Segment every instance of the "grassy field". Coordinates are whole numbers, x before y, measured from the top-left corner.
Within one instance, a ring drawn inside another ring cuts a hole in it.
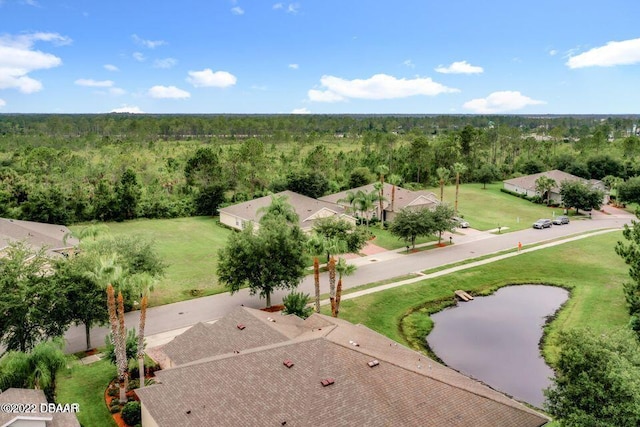
[[[473,183],[460,185],[458,201],[459,214],[470,223],[471,227],[481,230],[495,229],[499,226],[508,228],[505,232],[529,228],[533,222],[540,218],[551,218],[553,214],[558,215],[562,214],[562,208],[549,208],[544,205],[539,205],[500,191],[503,186],[502,183],[487,184],[486,189],[480,184]],[[444,188],[444,201],[453,205],[455,200],[455,185],[449,185]],[[439,188],[428,189],[439,196],[440,192]]]
[[[116,368],[105,359],[89,365],[83,365],[75,359],[69,368],[64,368],[58,373],[56,390],[57,396],[56,403],[78,403],[80,411],[76,414],[82,426],[101,427],[112,427],[116,425],[104,401],[104,393],[109,383],[116,376]]]
[[[378,225],[373,226],[369,226],[369,230],[376,236],[372,243],[388,250],[392,250],[406,247],[406,242],[391,234],[388,230],[380,229]],[[416,239],[416,244],[426,243],[428,242],[437,241],[437,237],[433,236],[428,236],[426,237],[420,237]]]
[[[118,223],[107,223],[113,235],[126,234],[143,236],[154,241],[159,254],[168,265],[165,276],[155,285],[150,301],[151,305],[159,305],[217,293],[224,292],[224,288],[218,285],[216,273],[218,250],[224,246],[231,231],[218,224],[217,218],[205,217],[186,218],[155,220],[137,220]],[[77,230],[77,226],[71,230]]]
[[[355,323],[362,323],[395,340],[417,349],[423,349],[424,338],[430,331],[433,324],[428,314],[436,312],[453,303],[453,290],[463,289],[476,294],[488,294],[505,285],[535,283],[563,286],[571,291],[571,297],[555,319],[547,328],[547,338],[544,348],[544,355],[552,364],[557,350],[555,342],[558,331],[579,326],[589,326],[597,333],[626,325],[628,316],[621,284],[628,279],[627,267],[614,251],[615,242],[623,238],[619,231],[584,239],[521,255],[449,275],[412,284],[345,301],[341,305],[341,317]]]

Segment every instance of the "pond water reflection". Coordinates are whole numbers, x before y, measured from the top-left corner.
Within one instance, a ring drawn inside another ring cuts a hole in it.
[[[553,314],[568,299],[568,292],[562,288],[539,285],[521,285],[501,288],[493,295],[476,299],[442,311],[431,316],[436,324],[427,338],[427,342],[436,355],[449,366],[467,375],[482,381],[494,388],[540,408],[544,400],[542,390],[550,385],[553,372],[544,362],[538,347],[546,317]]]

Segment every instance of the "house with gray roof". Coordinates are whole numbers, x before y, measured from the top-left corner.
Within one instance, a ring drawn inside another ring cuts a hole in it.
[[[199,325],[187,331],[166,349],[174,367],[157,372],[156,383],[135,391],[142,402],[142,427],[259,426],[399,426],[540,427],[549,421],[546,416],[488,387],[395,342],[361,325],[318,314],[305,319],[240,307],[212,325]]]
[[[536,189],[536,180],[543,176],[553,179],[557,184],[550,190],[549,199],[554,202],[561,203],[562,199],[560,195],[561,184],[566,181],[573,182],[577,181],[588,185],[592,188],[605,192],[605,196],[603,200],[604,204],[608,203],[609,196],[606,192],[606,186],[602,181],[593,179],[589,180],[558,170],[551,170],[549,171],[523,176],[503,181],[503,189],[511,191],[520,194],[524,194],[529,197],[540,196],[546,199],[546,194],[541,194]]]
[[[48,404],[44,392],[41,390],[10,388],[0,393],[0,404],[4,408],[0,413],[0,427],[81,427],[77,419],[75,413],[80,410],[79,405],[57,405],[51,408]]]
[[[245,202],[225,207],[219,210],[220,218],[220,222],[229,227],[240,230],[244,229],[248,223],[257,224],[262,216],[264,211],[271,203],[274,196],[284,196],[289,204],[293,207],[299,218],[299,225],[302,230],[309,232],[312,228],[315,220],[326,217],[337,217],[348,221],[355,224],[356,220],[351,216],[347,214],[345,208],[337,204],[315,199],[287,190],[276,194],[255,199]]]
[[[49,255],[59,256],[61,254],[73,249],[78,243],[77,239],[70,237],[71,232],[66,226],[60,225],[10,219],[4,218],[0,218],[0,252],[12,242],[20,241],[24,241],[36,251],[44,247]]]
[[[392,185],[388,183],[384,183],[382,195],[384,199],[382,204],[383,210],[383,214],[381,217],[379,202],[374,207],[372,213],[378,218],[382,218],[386,221],[392,221],[397,213],[403,209],[433,209],[441,202],[434,193],[425,190],[415,191]],[[349,205],[345,200],[350,192],[355,194],[359,191],[366,193],[377,192],[373,183],[363,186],[322,197],[318,200],[339,204],[347,209],[351,209]]]

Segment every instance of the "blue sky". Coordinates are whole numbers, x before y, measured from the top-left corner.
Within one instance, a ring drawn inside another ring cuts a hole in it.
[[[0,0],[0,113],[104,113],[114,111],[156,113],[343,113],[472,114],[480,113],[541,114],[617,114],[640,113],[640,0],[487,1],[467,0],[301,0],[293,3],[274,0],[102,0]]]

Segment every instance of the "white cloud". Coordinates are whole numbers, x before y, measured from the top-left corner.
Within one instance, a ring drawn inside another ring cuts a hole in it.
[[[483,68],[479,66],[474,66],[470,64],[466,61],[458,61],[453,63],[446,67],[442,65],[434,69],[437,72],[447,74],[476,74],[483,73]]]
[[[297,108],[292,110],[291,113],[292,114],[309,114],[311,113],[308,109],[303,107],[304,108]]]
[[[163,59],[158,59],[154,61],[154,68],[159,68],[166,69],[171,68],[176,65],[178,61],[176,59],[172,58],[165,58]]]
[[[237,78],[232,74],[226,71],[218,71],[214,72],[208,68],[201,71],[188,71],[189,78],[185,79],[195,87],[227,87],[235,85]]]
[[[0,99],[0,107],[4,107],[6,104],[6,102],[2,99]]]
[[[152,98],[169,99],[185,99],[190,97],[190,93],[174,86],[166,86],[156,85],[149,89],[148,93]]]
[[[146,59],[146,57],[140,52],[134,52],[132,55],[132,56],[136,61],[140,62],[144,62]]]
[[[112,87],[114,84],[114,82],[110,80],[97,81],[92,79],[77,79],[74,83],[77,85],[81,86],[92,87]]]
[[[403,65],[404,65],[410,68],[415,68],[415,64],[410,59],[406,59],[408,60],[403,61]]]
[[[295,69],[295,70],[299,69],[299,64],[295,63],[292,63],[287,66],[291,69]]]
[[[298,3],[290,3],[287,5],[281,2],[276,3],[271,7],[275,10],[283,10],[287,13],[293,14],[297,14],[300,8],[300,4]]]
[[[139,45],[150,49],[153,49],[159,46],[164,45],[167,43],[163,40],[150,40],[144,39],[140,37],[136,34],[134,34],[131,36],[134,42]]]
[[[114,113],[121,113],[140,114],[144,114],[144,110],[143,112],[138,106],[130,106],[124,105],[124,106],[110,110],[112,111],[109,112]]]
[[[121,88],[113,87],[109,89],[109,94],[113,95],[114,96],[119,96],[123,95],[127,93],[126,90],[125,90]]]
[[[640,38],[622,41],[612,41],[603,46],[597,47],[575,56],[571,56],[566,63],[568,67],[573,69],[594,66],[601,66],[606,67],[618,65],[624,65],[640,63]]]
[[[243,9],[240,7],[236,6],[231,9],[232,14],[237,15],[243,15],[245,13]]]
[[[403,98],[416,95],[434,96],[443,93],[459,92],[458,88],[450,88],[436,82],[429,78],[399,79],[385,74],[378,74],[366,79],[346,80],[338,77],[325,75],[321,79],[321,86],[326,88],[322,90],[312,89],[308,91],[309,100],[319,102],[333,102],[345,100],[350,98],[357,99],[388,99]]]
[[[35,0],[22,0],[22,3],[31,6],[36,7],[40,7],[40,4]]]
[[[550,57],[551,56],[554,56],[558,54],[558,51],[555,49],[551,49],[549,52]]]
[[[494,92],[485,98],[480,98],[471,100],[463,104],[463,107],[476,113],[487,114],[502,113],[521,109],[531,105],[535,105],[546,104],[546,102],[533,99],[523,95],[517,91],[501,91],[497,92]]]
[[[32,71],[56,67],[62,64],[62,60],[55,55],[32,49],[33,45],[39,41],[50,42],[57,45],[69,44],[72,40],[56,33],[31,33],[16,36],[6,35],[0,37],[0,89],[14,88],[24,93],[33,93],[42,89],[42,83],[28,75]]]
[[[106,64],[103,66],[106,70],[114,72],[119,71],[118,67],[114,66],[116,65],[108,64]]]

